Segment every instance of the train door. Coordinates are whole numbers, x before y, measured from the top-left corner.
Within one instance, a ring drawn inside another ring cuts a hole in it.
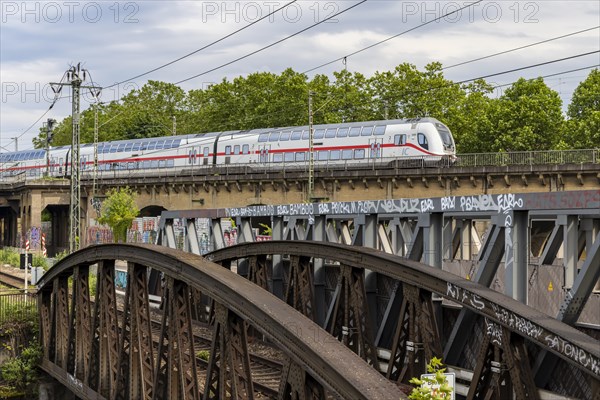
[[[81,171],[82,171],[86,170],[87,164],[87,156],[81,156],[80,159],[80,167]]]
[[[370,159],[378,159],[382,157],[382,151],[383,139],[369,139],[370,153]]]
[[[261,145],[263,146],[259,146],[259,162],[262,163],[268,163],[269,161],[269,154],[271,147],[271,145]]]

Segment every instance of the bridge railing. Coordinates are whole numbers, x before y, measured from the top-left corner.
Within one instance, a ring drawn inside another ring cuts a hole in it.
[[[2,290],[0,293],[0,323],[1,323],[9,319],[14,320],[28,320],[35,317],[37,314],[37,299],[34,293],[27,293],[22,290]]]
[[[455,166],[466,167],[494,166],[515,165],[526,165],[571,164],[594,163],[600,163],[600,149],[587,149],[583,150],[567,150],[545,151],[525,151],[502,153],[483,153],[459,154]]]

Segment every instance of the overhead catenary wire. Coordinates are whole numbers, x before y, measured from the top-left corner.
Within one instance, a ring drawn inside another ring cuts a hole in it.
[[[445,70],[475,62],[501,55],[524,49],[547,43],[553,41],[576,35],[598,29],[600,28],[600,26],[594,27],[563,35],[541,41],[518,47],[499,52],[489,55],[465,61],[447,66],[442,68],[442,70]]]
[[[484,0],[479,0],[474,2],[440,16],[409,29],[380,41],[365,47],[343,56],[322,64],[318,66],[314,67],[303,72],[305,74],[321,68],[334,63],[340,61],[347,59],[347,58],[365,51],[396,38],[416,30],[434,22],[438,21],[475,5],[483,1]]]
[[[292,4],[297,2],[299,0],[293,0],[245,26],[230,33],[202,47],[157,67],[145,72],[105,87],[105,90],[142,77],[171,65],[200,52],[213,46],[243,31],[248,28],[286,8]]]
[[[240,61],[265,50],[303,33],[346,12],[351,10],[360,5],[366,2],[368,0],[363,0],[347,8],[329,16],[320,21],[283,38],[261,48],[245,55],[211,69],[182,80],[173,83],[177,85],[204,75]]]

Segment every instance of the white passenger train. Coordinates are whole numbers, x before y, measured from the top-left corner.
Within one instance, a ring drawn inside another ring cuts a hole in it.
[[[251,165],[256,168],[306,164],[310,161],[309,126],[234,131],[106,142],[98,143],[98,172],[111,171],[111,175],[134,170],[138,171],[170,168],[175,176],[178,169],[188,169],[195,166],[218,166],[230,164]],[[455,144],[449,129],[439,121],[433,118],[375,121],[317,125],[313,126],[313,159],[316,165],[323,163],[353,165],[363,165],[369,162],[415,159],[431,162],[442,160],[452,161],[455,157]],[[46,150],[30,150],[0,154],[0,176],[5,177],[18,175],[33,178],[46,175],[58,177],[70,175],[70,146],[52,147],[48,163]],[[94,144],[83,144],[80,150],[81,171],[92,171],[94,163]]]

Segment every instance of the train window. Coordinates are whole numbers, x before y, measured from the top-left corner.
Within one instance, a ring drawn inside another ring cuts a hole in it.
[[[269,141],[271,142],[275,142],[279,140],[279,138],[280,132],[272,132],[269,137]]]
[[[171,147],[173,148],[177,148],[180,147],[181,139],[174,139]]]
[[[421,147],[427,150],[429,148],[428,143],[427,137],[422,133],[418,133],[418,142]]]
[[[275,162],[281,163],[283,160],[283,154],[279,153],[275,153],[277,154],[273,154],[273,158],[272,161]]]
[[[143,161],[143,168],[146,169],[150,168],[151,166],[151,162],[147,160],[145,161]]]
[[[125,145],[124,143],[120,143],[122,144],[119,144],[117,151],[117,152],[121,152],[125,149]]]
[[[328,151],[318,151],[317,155],[317,159],[320,161],[326,161],[328,158]]]
[[[360,136],[361,128],[362,127],[354,127],[350,129],[349,136],[351,137],[355,137]]]
[[[244,144],[242,147],[242,154],[249,154],[249,146],[248,144]]]
[[[159,160],[158,166],[159,168],[163,168],[166,167],[166,160]]]
[[[309,140],[310,133],[309,130],[304,130],[302,135],[302,139],[305,140]]]
[[[406,135],[404,134],[398,134],[394,136],[394,144],[397,145],[402,145],[406,144]]]
[[[342,151],[342,158],[343,160],[347,160],[352,159],[353,154],[353,150],[351,149],[347,149]]]
[[[339,160],[340,158],[340,150],[332,150],[330,153],[330,160]]]
[[[209,147],[204,147],[203,150],[203,155],[204,157],[208,157],[209,155]]]
[[[139,151],[141,146],[141,143],[137,142],[139,143],[134,143],[132,149],[134,151]]]
[[[135,163],[133,162],[128,162],[127,165],[127,169],[131,170],[136,169],[135,167]]]
[[[162,140],[156,142],[155,150],[159,150],[164,148],[164,141]]]
[[[156,142],[154,141],[150,141],[148,144],[147,150],[154,150],[156,146]]]
[[[291,140],[300,140],[302,136],[302,131],[293,131],[291,135]]]
[[[364,159],[365,155],[365,150],[363,149],[355,149],[354,152],[354,158],[357,159]]]
[[[263,133],[259,135],[258,142],[267,142],[269,139],[269,133]]]
[[[173,168],[174,166],[174,161],[173,159],[169,159],[168,161],[167,159],[167,167],[169,168]]]
[[[290,152],[287,153],[286,152],[284,158],[285,162],[293,162],[294,160],[294,153]]]
[[[142,142],[140,150],[145,151],[143,150],[147,150],[148,146],[149,143],[147,142]]]
[[[234,149],[233,151],[235,155],[239,155],[240,153],[240,145],[236,145],[235,144]]]
[[[290,138],[291,132],[287,131],[289,132],[281,132],[280,141],[288,141]]]
[[[125,150],[126,151],[131,151],[133,147],[133,143],[128,143],[127,145],[126,143]]]
[[[373,131],[373,127],[371,126],[366,126],[368,127],[364,127],[362,131],[361,136],[371,136],[371,135]]]
[[[165,149],[173,148],[173,140],[171,139],[167,139],[169,140],[165,140],[164,146],[164,150]]]
[[[386,126],[376,126],[374,131],[374,135],[384,135]]]
[[[225,155],[231,155],[231,146],[229,145],[227,146],[225,146]]]
[[[295,153],[295,161],[304,161],[305,159],[305,152],[299,152]]]
[[[328,128],[325,134],[325,137],[328,138],[335,138],[336,136],[337,128],[330,128],[329,130]]]
[[[151,163],[151,168],[153,168],[154,169],[158,167],[158,161],[156,160],[152,160]]]
[[[324,129],[318,129],[314,131],[314,139],[322,139],[324,137],[325,131]]]

